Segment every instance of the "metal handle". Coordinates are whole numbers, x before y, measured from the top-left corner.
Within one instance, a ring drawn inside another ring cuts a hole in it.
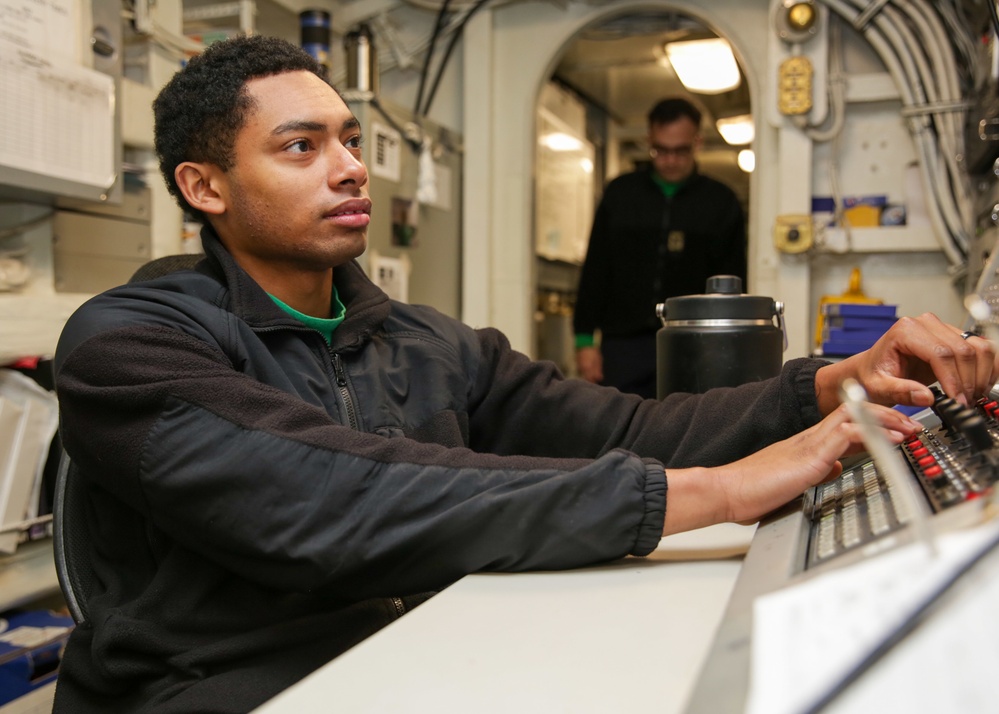
[[[778,326],[781,331],[783,340],[783,351],[786,352],[788,345],[788,339],[784,317],[784,305],[782,301],[774,301],[774,312],[777,317],[777,322]]]
[[[661,321],[664,328],[667,324],[666,319],[666,303],[658,303],[655,308],[655,312],[657,316]]]

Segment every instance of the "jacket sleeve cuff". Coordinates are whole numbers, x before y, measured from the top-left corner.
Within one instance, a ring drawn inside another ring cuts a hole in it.
[[[822,418],[818,408],[815,384],[815,377],[818,369],[831,363],[825,360],[806,358],[789,361],[788,366],[797,368],[792,381],[794,393],[800,406],[801,418],[806,428],[819,422]]]
[[[638,536],[631,552],[632,555],[645,556],[655,550],[661,540],[665,517],[667,482],[665,471],[661,463],[646,459],[645,504],[645,511],[638,530]]]
[[[575,336],[575,345],[576,349],[580,349],[588,347],[592,347],[596,345],[595,336],[593,333],[577,333]]]

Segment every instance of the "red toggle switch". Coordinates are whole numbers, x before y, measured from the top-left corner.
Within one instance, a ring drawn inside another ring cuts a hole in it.
[[[928,478],[933,479],[939,477],[943,474],[942,468],[938,465],[934,465],[930,467],[925,469],[923,473]]]

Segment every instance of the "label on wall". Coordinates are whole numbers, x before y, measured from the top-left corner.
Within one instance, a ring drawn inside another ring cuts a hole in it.
[[[371,164],[368,168],[372,175],[398,182],[401,177],[401,158],[402,138],[398,131],[377,122],[372,122],[373,146]]]
[[[409,296],[409,277],[411,265],[407,257],[396,258],[382,255],[373,251],[370,257],[370,273],[372,281],[382,289],[390,298],[403,302],[408,302]]]

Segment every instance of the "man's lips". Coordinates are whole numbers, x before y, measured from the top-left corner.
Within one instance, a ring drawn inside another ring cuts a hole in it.
[[[370,221],[371,202],[367,199],[352,199],[342,203],[332,210],[323,215],[324,217],[331,220],[340,225],[351,227],[364,227],[368,225]]]

